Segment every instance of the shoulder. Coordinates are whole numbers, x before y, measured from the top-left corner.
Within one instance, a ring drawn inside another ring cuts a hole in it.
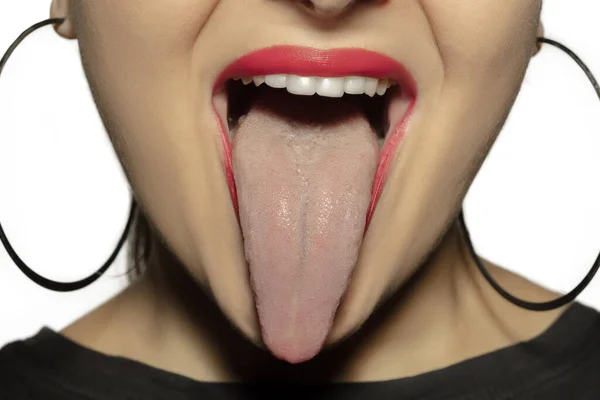
[[[31,382],[27,382],[26,368],[23,367],[26,361],[20,354],[23,346],[23,342],[20,341],[11,343],[0,349],[0,398],[15,399],[26,399],[33,398],[27,392],[27,388]]]
[[[519,344],[510,348],[494,361],[498,381],[502,381],[503,374],[509,377],[504,388],[511,399],[522,400],[537,398],[549,400],[580,399],[600,399],[600,312],[579,302],[571,305],[548,329],[531,340]],[[498,398],[496,393],[492,398]]]
[[[548,371],[554,373],[547,376],[547,387],[552,393],[553,398],[572,398],[583,399],[600,398],[600,313],[593,308],[577,303],[572,308],[571,312],[563,317],[563,323],[555,329],[555,336],[563,340],[556,342],[556,347],[565,347],[555,353],[559,356],[547,361],[554,364]]]
[[[10,343],[0,349],[0,399],[20,400],[39,399],[50,400],[71,398],[61,389],[61,385],[53,379],[52,373],[45,367],[42,345],[39,341],[45,331],[41,332],[31,338]]]

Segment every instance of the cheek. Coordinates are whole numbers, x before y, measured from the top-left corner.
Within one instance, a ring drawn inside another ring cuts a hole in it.
[[[517,94],[534,48],[542,0],[508,0],[500,2],[496,0],[423,0],[422,4],[434,32],[444,66],[444,81],[440,102],[449,118],[454,119],[453,139],[455,144],[445,143],[452,151],[447,156],[455,155],[457,164],[481,156],[486,152],[505,119],[507,111],[512,105]]]
[[[206,192],[220,193],[218,189],[211,188],[210,184],[217,186],[222,174],[215,137],[209,133],[214,130],[214,121],[210,108],[199,104],[197,74],[193,73],[194,66],[192,62],[196,41],[217,0],[180,0],[173,2],[158,0],[116,0],[86,1],[80,0],[76,26],[85,73],[107,130],[135,192],[159,229],[163,231],[177,231],[168,238],[184,234],[175,228],[182,225],[184,204],[190,191],[185,183],[199,181],[210,182],[194,190],[201,192],[193,195],[207,199]],[[200,177],[188,177],[189,171],[195,171]],[[199,159],[205,162],[200,166],[194,165]],[[176,211],[170,204],[180,204]],[[180,237],[178,242],[191,240]]]
[[[145,156],[157,152],[158,160],[168,157],[168,151],[175,138],[168,137],[184,129],[176,124],[183,124],[196,112],[184,113],[193,101],[195,86],[192,59],[197,38],[218,0],[180,0],[173,2],[158,0],[109,0],[95,1],[77,0],[75,22],[84,69],[105,123],[115,129],[107,129],[112,138],[123,146],[136,147],[144,146]],[[127,135],[126,141],[121,135]],[[176,118],[184,114],[182,119]]]
[[[206,197],[206,192],[220,193],[218,188],[210,188],[210,184],[218,186],[221,171],[215,147],[211,114],[208,107],[199,107],[192,63],[194,46],[199,32],[216,1],[185,1],[169,2],[153,0],[105,0],[82,3],[77,20],[79,44],[85,72],[104,124],[139,202],[148,213],[153,223],[171,244],[186,265],[198,264],[194,254],[195,244],[180,227],[190,223],[190,217],[184,214],[189,197],[202,198],[214,204],[228,203]],[[210,182],[196,189],[193,195],[186,182],[199,181]],[[204,280],[204,271],[196,268],[194,274]],[[196,172],[195,180],[187,176],[190,170]],[[205,160],[202,166],[192,165],[199,160]]]
[[[76,21],[79,45],[85,72],[95,99],[116,149],[129,168],[129,172],[135,169],[146,175],[151,174],[145,170],[150,169],[156,180],[170,172],[170,143],[176,142],[175,133],[182,130],[187,120],[174,118],[181,113],[189,96],[189,84],[181,78],[189,75],[193,29],[187,26],[185,19],[177,23],[176,16],[183,14],[182,10],[154,0],[136,1],[103,0],[96,2],[82,2]],[[160,161],[161,168],[157,168],[156,161]]]
[[[167,63],[172,59],[188,57],[201,31],[219,0],[179,0],[175,2],[168,2],[160,0],[111,0],[93,1],[77,0],[78,4],[75,19],[78,38],[94,46],[99,55],[110,57],[118,57],[120,62],[136,61],[149,64]]]
[[[446,0],[442,2],[435,0],[422,0],[423,6],[435,35],[447,74],[454,79],[463,79],[467,82],[473,78],[490,77],[496,73],[515,70],[515,64],[522,64],[524,58],[528,57],[535,44],[534,40],[538,25],[541,8],[541,0]]]
[[[207,83],[202,81],[197,70],[202,66],[194,62],[199,35],[218,0],[179,0],[172,2],[164,0],[111,0],[81,1],[81,5],[76,25],[85,73],[105,125],[139,203],[146,212],[169,248],[201,285],[210,287],[220,307],[248,337],[255,338],[258,331],[253,308],[252,295],[248,286],[241,241],[222,166],[216,122],[210,106],[210,97],[204,95]]]

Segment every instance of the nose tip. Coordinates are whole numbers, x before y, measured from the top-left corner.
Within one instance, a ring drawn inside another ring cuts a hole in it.
[[[305,7],[315,14],[325,17],[334,17],[338,16],[343,13],[351,7],[358,0],[300,0],[299,2]]]

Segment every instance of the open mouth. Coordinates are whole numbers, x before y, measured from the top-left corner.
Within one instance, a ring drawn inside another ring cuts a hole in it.
[[[363,236],[383,187],[392,157],[402,139],[408,118],[416,100],[416,86],[410,74],[396,61],[380,54],[354,49],[329,51],[281,46],[255,52],[236,61],[221,74],[215,86],[214,105],[221,127],[224,166],[244,239],[244,249],[249,268],[264,343],[276,357],[295,363],[310,359],[319,352],[328,336],[339,303],[348,286],[358,255]]]
[[[300,113],[304,112],[305,117],[325,123],[350,102],[354,103],[356,109],[363,113],[378,139],[380,147],[384,145],[384,140],[389,130],[390,123],[388,115],[391,92],[400,90],[399,86],[394,80],[360,77],[340,77],[334,78],[306,77],[282,75],[269,75],[253,77],[236,77],[226,82],[226,89],[228,97],[228,112],[227,117],[229,138],[232,142],[236,129],[246,116],[261,91],[269,91],[278,90],[282,93],[263,94],[263,96],[278,96],[281,100],[295,103],[293,111]],[[315,108],[328,111],[325,115],[315,115]],[[295,96],[306,96],[299,98]]]

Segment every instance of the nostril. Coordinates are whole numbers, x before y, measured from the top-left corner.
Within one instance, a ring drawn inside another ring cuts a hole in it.
[[[304,6],[310,10],[314,10],[315,7],[312,1],[313,0],[300,0],[300,4]]]
[[[316,17],[328,19],[339,17],[358,5],[384,5],[391,0],[289,0],[293,3],[302,8],[307,12]]]
[[[353,5],[357,0],[297,0],[299,4],[300,4],[312,12],[321,16],[335,17],[343,13]]]

